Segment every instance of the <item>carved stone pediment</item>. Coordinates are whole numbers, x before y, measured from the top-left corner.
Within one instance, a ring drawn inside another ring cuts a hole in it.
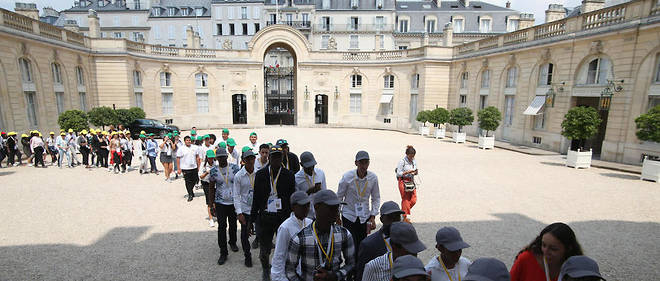
[[[602,53],[603,51],[603,44],[601,40],[596,40],[598,41],[592,41],[591,44],[589,52],[592,55],[597,55]]]

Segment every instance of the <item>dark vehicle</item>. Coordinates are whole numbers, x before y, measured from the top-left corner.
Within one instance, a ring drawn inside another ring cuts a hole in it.
[[[138,138],[141,131],[145,131],[146,134],[152,133],[161,139],[165,134],[180,130],[177,126],[165,124],[157,120],[153,119],[136,119],[129,127],[131,134],[134,138]]]

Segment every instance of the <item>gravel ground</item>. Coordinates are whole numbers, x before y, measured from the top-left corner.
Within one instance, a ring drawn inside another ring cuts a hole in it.
[[[411,217],[420,237],[429,248],[419,255],[424,262],[436,254],[434,236],[438,228],[449,225],[457,227],[471,247],[462,253],[470,259],[488,256],[499,258],[510,267],[517,252],[534,238],[545,225],[557,221],[565,222],[573,227],[586,254],[597,260],[607,280],[657,280],[660,270],[656,261],[660,256],[660,184],[639,180],[637,175],[595,168],[579,170],[564,167],[560,156],[533,156],[502,150],[482,151],[473,144],[462,144],[394,132],[357,129],[322,129],[281,127],[257,129],[260,142],[273,142],[280,137],[286,138],[295,154],[308,150],[313,152],[320,168],[326,172],[328,187],[335,190],[341,174],[354,167],[353,160],[356,151],[363,149],[369,151],[372,159],[370,170],[379,176],[382,201],[393,200],[400,203],[393,171],[407,144],[416,146],[421,182],[417,203]],[[0,280],[160,280],[164,279],[207,280],[259,280],[258,251],[253,250],[254,268],[244,268],[241,253],[231,253],[225,266],[217,266],[218,254],[216,228],[208,228],[203,198],[197,198],[188,204],[183,180],[166,183],[162,175],[139,175],[136,170],[120,176],[102,170],[15,167],[0,169]],[[250,130],[232,130],[232,135],[240,145],[247,143]]]

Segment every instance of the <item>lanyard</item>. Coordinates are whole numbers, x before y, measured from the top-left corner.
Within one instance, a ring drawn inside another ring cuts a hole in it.
[[[254,189],[254,181],[255,173],[250,174],[246,172],[246,173],[248,176],[248,177],[250,184],[251,188]]]
[[[225,186],[229,186],[228,178],[228,174],[229,166],[228,167],[227,165],[226,170],[223,176],[223,177],[225,184]]]
[[[388,252],[392,252],[392,249],[390,245],[384,235],[383,234],[383,239],[385,244],[388,251]]]
[[[437,259],[443,268],[448,277],[450,281],[453,281],[453,279],[450,274],[448,270],[444,264],[444,263],[439,255],[437,258]],[[457,267],[456,273],[457,272],[458,277],[458,281],[461,281],[460,271]],[[456,267],[460,266],[459,265],[457,262]]]
[[[271,191],[271,195],[273,194],[277,194],[277,183],[280,175],[281,169],[282,168],[279,168],[277,174],[275,178],[273,179],[272,175],[272,171],[270,171],[270,177]]]
[[[545,257],[543,257],[544,269],[545,273],[546,281],[550,281],[549,270],[547,263],[547,261]]]
[[[307,174],[305,173],[304,173],[306,181],[308,182],[309,188],[313,188],[315,184],[315,177],[316,173],[314,171],[312,174],[311,183],[310,180]]]
[[[315,225],[316,221],[312,224],[312,225],[315,237],[315,239],[321,251],[325,257],[327,261],[331,264],[332,263],[332,259],[334,252],[334,237],[332,227],[330,228],[328,242],[328,247],[327,251],[323,249],[322,245],[317,233]],[[319,252],[319,259],[323,261],[323,258]]]
[[[389,269],[390,273],[391,273],[393,269],[393,265],[392,254],[391,252],[386,253],[388,254]]]
[[[365,183],[363,188],[361,192],[360,189],[358,182],[359,178],[356,171],[355,185],[357,190],[358,198],[359,199],[361,199],[364,195],[366,191],[368,184],[368,180],[365,175]]]
[[[289,167],[289,162],[290,162],[288,158],[288,155],[286,155],[286,161],[287,159],[286,164],[286,169],[289,170],[290,170]]]

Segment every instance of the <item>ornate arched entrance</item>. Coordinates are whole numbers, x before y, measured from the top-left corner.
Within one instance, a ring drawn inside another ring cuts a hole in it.
[[[296,114],[297,110],[296,101],[296,74],[297,70],[295,53],[289,45],[281,43],[275,43],[268,48],[264,56],[264,98],[265,120],[265,125],[296,125]]]

